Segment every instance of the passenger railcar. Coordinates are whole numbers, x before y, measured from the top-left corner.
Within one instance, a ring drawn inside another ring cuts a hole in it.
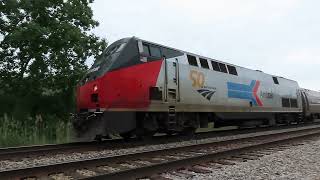
[[[271,75],[257,70],[253,70],[168,47],[133,37],[120,40],[110,45],[102,55],[95,62],[77,88],[77,100],[78,112],[74,122],[74,126],[79,135],[85,136],[89,135],[101,137],[111,133],[117,133],[124,137],[151,135],[157,132],[162,132],[170,134],[179,132],[186,133],[192,132],[199,127],[208,127],[208,123],[213,122],[215,126],[236,125],[273,125],[280,123],[302,122],[304,116],[313,116],[318,115],[319,109],[319,93],[300,89],[298,82],[281,77]]]
[[[311,119],[320,119],[320,92],[310,90],[306,89],[301,89],[302,95],[302,101],[304,105],[303,106],[303,110],[306,117],[306,118]]]

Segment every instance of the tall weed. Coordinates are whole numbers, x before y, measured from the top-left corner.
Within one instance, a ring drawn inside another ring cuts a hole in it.
[[[69,119],[65,120],[66,119],[60,119],[54,116],[50,116],[42,117],[41,115],[37,115],[34,117],[30,117],[18,120],[4,113],[4,116],[0,117],[0,147],[17,146],[43,144],[61,143],[65,143],[70,141],[71,137],[71,123]]]

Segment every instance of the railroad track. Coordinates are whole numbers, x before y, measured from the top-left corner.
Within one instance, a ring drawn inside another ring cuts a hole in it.
[[[31,158],[35,156],[43,156],[56,154],[60,153],[77,152],[83,151],[98,150],[104,148],[106,148],[106,141],[102,144],[94,141],[90,142],[77,142],[62,144],[51,144],[45,145],[27,146],[21,147],[1,148],[0,151],[0,160],[18,160],[22,158]]]
[[[13,169],[0,172],[1,179],[24,179],[28,178],[41,179],[55,178],[92,179],[115,179],[158,178],[158,174],[164,172],[182,168],[188,169],[195,172],[206,172],[200,164],[211,163],[221,164],[229,162],[220,160],[224,158],[243,159],[249,159],[253,157],[257,157],[264,154],[259,151],[264,150],[264,153],[268,153],[266,150],[274,151],[274,147],[286,148],[288,146],[297,144],[299,141],[314,137],[320,136],[320,125],[309,125],[311,126],[300,127],[282,130],[277,130],[250,134],[246,137],[237,138],[229,140],[216,141],[178,147],[140,152],[116,156],[67,162],[42,166],[32,167],[21,169]],[[254,150],[257,154],[251,154]]]
[[[209,132],[197,134],[193,137],[168,136],[164,136],[154,137],[154,139],[142,141],[141,140],[133,139],[128,140],[118,139],[107,140],[100,142],[93,141],[91,142],[76,142],[61,144],[35,145],[37,146],[9,147],[11,148],[0,148],[0,161],[7,160],[17,161],[24,158],[34,158],[54,155],[59,154],[73,153],[76,152],[99,151],[108,149],[112,149],[129,148],[148,145],[164,144],[169,143],[190,140],[190,138],[199,140],[202,139],[216,137],[222,137],[226,136],[244,134],[265,131],[296,127],[298,125],[293,125],[289,126],[269,127],[263,127],[251,129],[234,129],[219,131]],[[302,126],[308,126],[308,124]]]

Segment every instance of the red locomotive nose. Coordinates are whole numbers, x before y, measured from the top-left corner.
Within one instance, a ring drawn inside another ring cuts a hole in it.
[[[146,61],[141,61],[137,41],[133,39],[134,40],[121,40],[114,43],[105,50],[102,55],[98,57],[81,82],[82,84],[78,89],[77,96],[78,110],[83,111],[81,110],[92,112],[97,110],[102,111],[111,111],[127,109],[131,111],[137,109],[147,109],[151,103],[149,94],[150,88],[156,86],[158,78],[162,65],[163,60],[160,54],[149,60],[145,58]],[[160,52],[159,47],[158,50]]]
[[[77,99],[78,109],[79,111],[84,110],[96,109],[101,107],[101,100],[99,92],[99,89],[100,79],[97,79],[93,81],[87,83],[82,86],[78,87],[77,92]]]

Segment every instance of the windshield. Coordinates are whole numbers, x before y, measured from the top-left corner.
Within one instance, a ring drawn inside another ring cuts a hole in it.
[[[116,60],[120,53],[123,49],[127,43],[122,41],[123,42],[118,42],[114,43],[107,48],[99,57],[97,57],[94,63],[90,69],[88,71],[85,77],[81,82],[82,84],[95,79],[100,76],[101,76],[106,72],[108,71],[114,61]]]
[[[113,58],[111,58],[113,54],[118,53],[123,49],[126,43],[123,43],[119,44],[110,48],[107,48],[107,49],[101,56],[96,59],[94,63],[90,69],[90,70],[95,69],[98,67],[102,66],[103,64],[107,64],[107,65],[111,64],[111,59]]]

